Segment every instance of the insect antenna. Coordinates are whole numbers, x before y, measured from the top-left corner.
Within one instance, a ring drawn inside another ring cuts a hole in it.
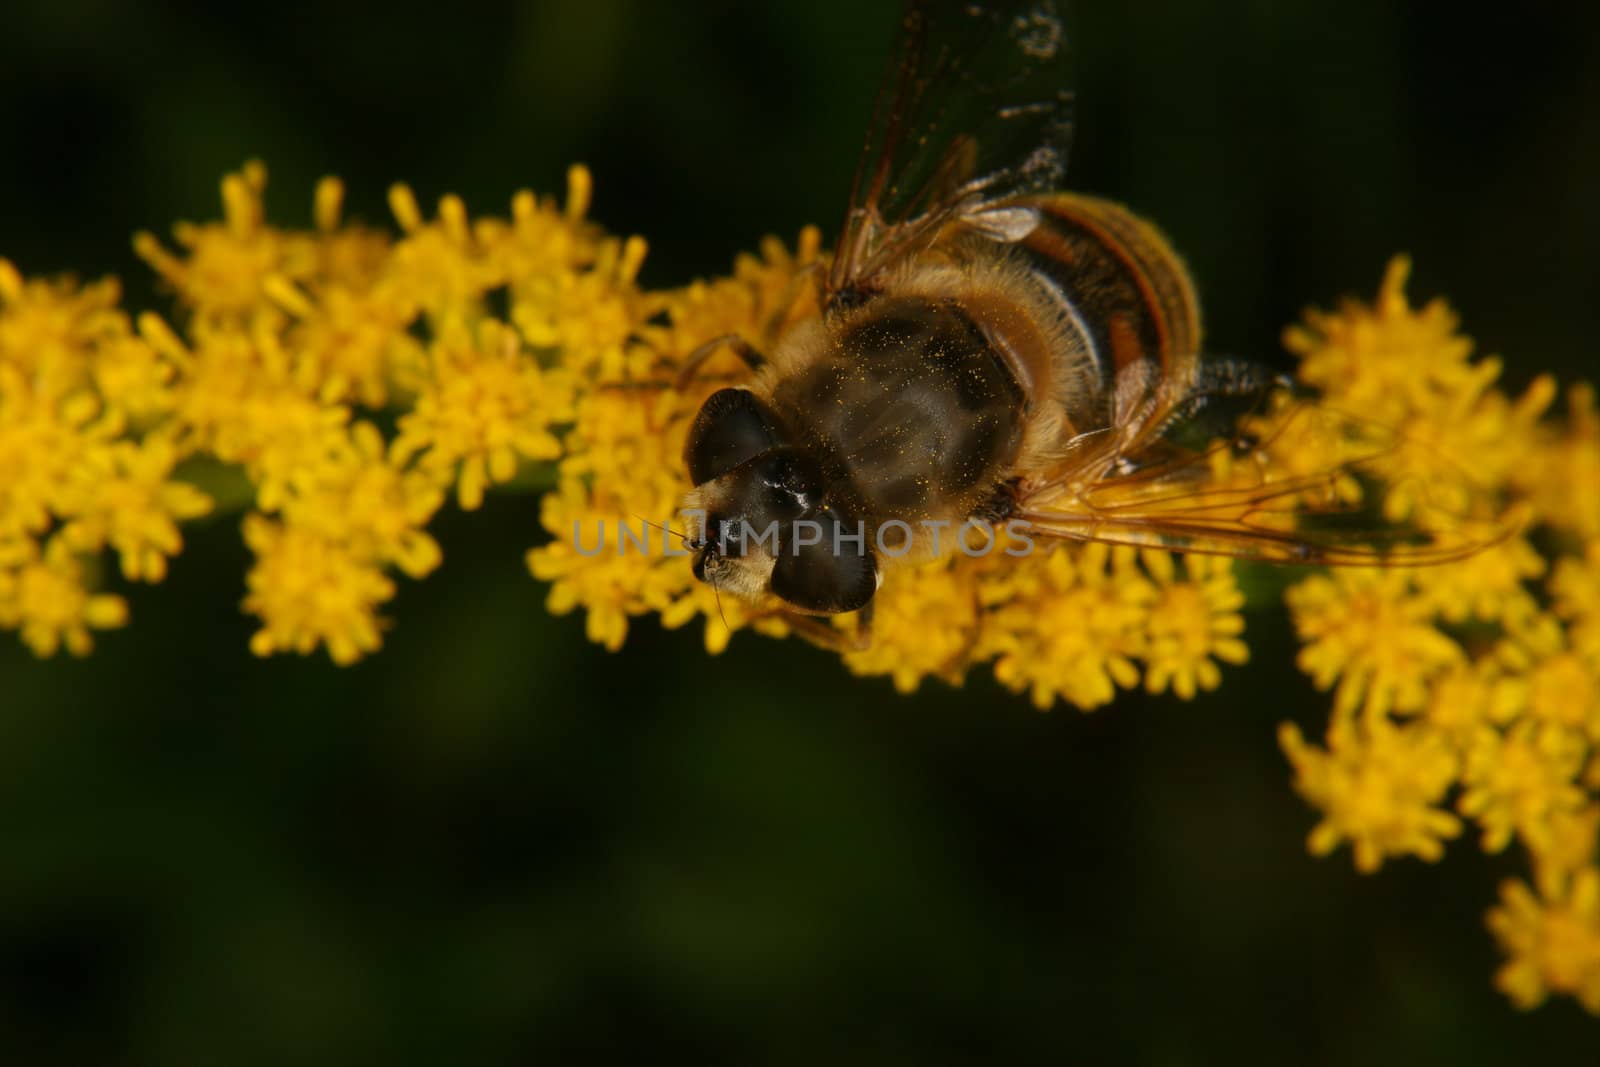
[[[677,531],[665,524],[651,521],[643,516],[635,515],[634,517],[644,525],[658,529],[665,533],[678,538],[682,547],[691,548],[694,544],[687,534]]]
[[[720,589],[715,579],[714,575],[710,575],[707,582],[713,590],[714,599],[718,612],[719,617],[726,629],[731,633],[732,629],[725,616],[720,598]]]

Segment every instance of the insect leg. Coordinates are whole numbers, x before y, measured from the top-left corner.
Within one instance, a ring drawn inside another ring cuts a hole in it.
[[[721,347],[728,346],[752,371],[758,371],[767,364],[767,358],[737,334],[727,334],[712,339],[699,346],[687,355],[674,380],[674,388],[683,390],[694,377],[697,370]]]
[[[864,651],[871,647],[873,634],[872,625],[875,612],[876,600],[870,600],[857,612],[857,623],[853,645],[853,650]]]
[[[813,289],[819,307],[825,305],[827,299],[826,276],[822,261],[818,260],[799,268],[787,286],[784,296],[778,303],[766,326],[766,337],[777,337],[801,301],[801,297],[808,285]]]
[[[1257,363],[1235,358],[1209,359],[1201,365],[1196,391],[1213,395],[1231,396],[1248,395],[1274,388],[1293,388],[1293,381],[1289,376]]]
[[[871,648],[872,636],[873,602],[869,601],[857,614],[857,625],[854,633],[836,628],[819,617],[781,609],[775,613],[795,634],[811,644],[824,650],[839,654]]]
[[[775,613],[795,634],[816,647],[838,654],[854,650],[856,646],[849,634],[834,627],[818,617],[780,609]]]
[[[1186,396],[1163,420],[1154,436],[1165,433],[1175,425],[1191,420],[1217,401],[1235,401],[1217,422],[1234,423],[1242,412],[1233,410],[1242,404],[1253,410],[1260,407],[1274,390],[1295,391],[1295,384],[1290,377],[1265,366],[1244,359],[1207,359],[1201,365],[1196,380]]]

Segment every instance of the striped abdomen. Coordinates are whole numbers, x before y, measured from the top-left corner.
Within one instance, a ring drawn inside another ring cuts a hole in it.
[[[1082,334],[1102,386],[1097,401],[1102,410],[1068,413],[1079,432],[1112,422],[1112,399],[1121,391],[1123,403],[1152,397],[1159,382],[1176,386],[1157,397],[1157,407],[1176,405],[1194,379],[1200,348],[1200,323],[1197,297],[1187,271],[1164,237],[1153,227],[1115,203],[1075,194],[1051,194],[1026,201],[1039,212],[1040,224],[1018,245],[1035,274],[1059,300],[1075,331]],[[1131,380],[1144,383],[1130,395],[1123,383]]]

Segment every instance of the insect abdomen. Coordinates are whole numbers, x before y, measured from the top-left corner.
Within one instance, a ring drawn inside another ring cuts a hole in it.
[[[1109,384],[1139,360],[1151,361],[1156,379],[1185,380],[1194,370],[1200,347],[1199,309],[1194,287],[1180,259],[1157,229],[1115,203],[1073,194],[1053,194],[1028,201],[1039,213],[1040,223],[1020,244],[1037,275],[1058,289],[1088,337],[1102,381]]]

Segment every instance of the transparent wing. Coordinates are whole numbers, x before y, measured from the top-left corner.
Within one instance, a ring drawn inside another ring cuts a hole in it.
[[[1267,413],[1245,419],[1238,436],[1192,451],[1163,440],[1132,457],[1121,455],[1111,440],[1089,440],[1050,475],[1020,487],[1018,516],[1044,536],[1222,555],[1273,562],[1344,566],[1423,565],[1460,560],[1513,534],[1518,523],[1471,476],[1428,445],[1391,428],[1280,393]]]
[[[931,242],[947,225],[957,223],[1002,240],[1018,240],[1033,227],[1031,210],[1003,203],[1011,197],[1061,188],[1072,125],[1072,98],[1068,86],[1066,33],[1056,0],[907,0],[892,62],[887,70],[852,187],[851,199],[829,281],[834,295],[871,290],[875,276],[904,255]]]

